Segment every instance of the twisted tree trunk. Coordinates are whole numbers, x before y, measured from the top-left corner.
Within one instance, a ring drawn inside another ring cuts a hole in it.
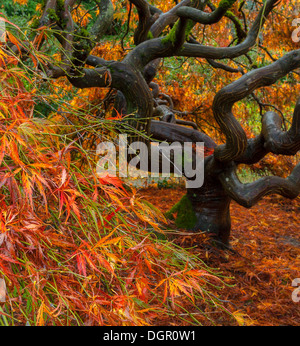
[[[175,222],[177,227],[198,232],[199,231],[207,232],[211,233],[218,242],[229,246],[229,237],[231,228],[230,207],[231,198],[228,195],[220,181],[218,181],[216,171],[207,167],[211,167],[211,162],[208,162],[205,166],[205,178],[204,183],[200,188],[194,189],[187,189],[187,194],[166,214],[172,219],[174,213],[176,213],[176,217]],[[213,161],[212,156],[208,161]],[[185,210],[189,208],[189,212]]]
[[[205,58],[211,66],[235,73],[240,71],[216,61],[214,59],[231,59],[248,53],[257,42],[259,33],[268,16],[277,5],[280,0],[265,0],[248,33],[244,32],[235,15],[227,11],[237,0],[220,0],[218,7],[214,7],[208,0],[183,0],[165,14],[144,0],[128,0],[136,7],[139,20],[134,35],[135,48],[130,51],[122,61],[109,61],[90,55],[91,50],[107,29],[113,18],[113,6],[111,0],[100,0],[96,2],[100,12],[91,31],[91,35],[77,40],[76,30],[71,13],[77,0],[65,0],[63,8],[58,11],[58,0],[46,0],[40,25],[51,25],[55,30],[55,36],[63,48],[60,67],[49,66],[47,72],[50,77],[56,78],[64,76],[77,88],[106,87],[114,88],[119,92],[115,105],[125,117],[121,127],[123,131],[132,133],[132,140],[138,140],[149,142],[149,136],[159,141],[186,143],[204,142],[205,146],[214,150],[213,154],[206,158],[204,164],[204,184],[198,188],[188,188],[187,193],[180,202],[171,209],[168,215],[175,218],[176,226],[188,229],[212,232],[218,240],[224,244],[228,244],[231,226],[230,215],[230,201],[234,200],[248,209],[266,195],[276,193],[288,198],[296,198],[300,192],[300,163],[295,167],[288,178],[266,177],[249,184],[242,184],[237,177],[236,171],[239,164],[254,164],[270,153],[285,155],[294,155],[300,150],[300,98],[296,105],[291,126],[288,131],[281,131],[281,117],[272,111],[263,115],[261,132],[256,138],[248,139],[242,126],[233,113],[234,104],[251,94],[256,89],[273,84],[293,70],[300,67],[300,50],[294,50],[268,66],[253,70],[222,89],[215,96],[212,107],[215,119],[226,138],[225,143],[217,146],[211,138],[197,130],[197,126],[186,121],[177,119],[171,99],[165,95],[165,100],[159,99],[159,87],[153,81],[160,61],[165,57],[177,56]],[[227,47],[204,46],[190,36],[190,31],[196,23],[209,25],[219,21],[225,16],[233,21],[238,37],[238,45]],[[49,9],[56,12],[55,20],[49,16]],[[167,26],[171,26],[168,35],[161,36]],[[207,4],[212,12],[204,11]],[[171,160],[175,168],[174,155]],[[160,117],[160,121],[152,119]],[[85,68],[87,64],[92,68]]]

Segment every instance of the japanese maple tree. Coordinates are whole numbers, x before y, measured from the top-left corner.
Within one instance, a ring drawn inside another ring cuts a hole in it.
[[[254,93],[258,89],[272,85],[300,67],[300,50],[291,48],[283,50],[280,57],[274,58],[262,41],[261,35],[270,23],[269,19],[280,5],[281,9],[289,5],[278,0],[251,1],[222,0],[217,2],[205,0],[183,0],[162,4],[158,1],[132,0],[127,1],[129,15],[135,9],[136,20],[132,47],[118,60],[105,59],[104,54],[97,54],[116,18],[114,11],[121,2],[106,0],[93,1],[95,6],[88,11],[77,12],[81,2],[74,0],[47,0],[42,4],[41,13],[35,24],[35,45],[40,51],[47,41],[43,35],[45,31],[55,37],[61,47],[59,59],[36,64],[48,77],[55,79],[66,77],[69,83],[79,89],[100,88],[111,88],[118,91],[113,105],[123,121],[115,121],[118,131],[132,133],[132,137],[148,142],[152,139],[169,142],[204,142],[207,152],[205,159],[203,186],[197,189],[187,189],[187,195],[168,213],[172,217],[176,214],[176,223],[178,227],[212,232],[221,243],[228,244],[231,229],[230,204],[232,200],[247,208],[251,207],[266,195],[275,193],[291,199],[296,198],[300,191],[300,163],[296,165],[287,177],[267,176],[250,183],[243,184],[237,176],[238,165],[250,165],[258,163],[268,154],[295,156],[300,148],[300,98],[295,104],[291,124],[288,129],[282,127],[284,117],[275,109],[262,113],[260,134],[250,138],[235,109],[236,104]],[[174,107],[171,94],[162,96],[159,90],[158,73],[162,60],[171,57],[202,59],[209,63],[212,69],[242,74],[217,91],[210,106],[214,119],[223,137],[223,142],[217,141],[198,129],[195,123],[181,117],[185,111],[177,111]],[[259,67],[252,61],[248,53],[259,45],[272,57],[272,62]],[[232,41],[224,47],[205,43],[206,31],[215,39],[225,34],[233,37]],[[246,57],[252,63],[250,68],[243,72],[242,64],[238,65],[232,64],[237,57]],[[209,28],[227,19],[224,33]],[[94,10],[93,25],[86,28],[85,20]],[[22,50],[25,57],[30,53],[30,46],[25,44],[14,51]],[[9,42],[11,49],[15,46],[14,42]],[[242,9],[248,6],[247,12]],[[244,14],[249,12],[249,18]]]

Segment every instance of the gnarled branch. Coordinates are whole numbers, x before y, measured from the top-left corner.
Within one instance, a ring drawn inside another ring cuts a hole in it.
[[[226,144],[217,147],[214,153],[216,159],[223,162],[227,162],[235,160],[241,155],[243,154],[247,146],[247,139],[243,129],[232,113],[232,108],[235,102],[242,99],[253,92],[254,90],[264,86],[268,86],[274,83],[279,79],[283,77],[288,73],[296,68],[300,67],[300,49],[287,54],[280,59],[268,66],[249,72],[234,82],[220,90],[216,95],[213,104],[213,109],[215,118],[226,138]]]
[[[185,43],[182,48],[179,54],[176,55],[190,57],[201,57],[211,59],[221,59],[232,58],[240,56],[246,53],[255,45],[258,34],[262,26],[265,22],[268,15],[279,2],[278,0],[268,0],[262,8],[259,13],[250,30],[249,31],[247,36],[243,42],[235,46],[231,47],[212,47],[201,45],[197,45],[189,43]]]
[[[213,24],[218,22],[224,16],[227,11],[237,0],[221,0],[218,7],[213,11],[209,13],[190,7],[184,6],[179,8],[176,12],[179,17],[187,18],[199,23],[204,24]]]
[[[286,179],[274,176],[262,178],[252,183],[245,184],[241,183],[238,177],[234,166],[219,175],[219,179],[221,182],[224,189],[231,198],[244,207],[249,208],[254,205],[266,195],[277,194],[290,199],[296,198],[300,192],[300,162]]]
[[[194,143],[199,142],[204,142],[205,147],[210,148],[215,148],[216,146],[215,142],[211,138],[205,134],[194,129],[193,129],[172,123],[165,122],[161,121],[151,120],[151,124],[150,129],[151,137],[158,140],[170,142],[177,142],[181,143],[190,142]]]
[[[262,123],[262,133],[264,137],[265,141],[264,145],[266,149],[275,154],[291,155],[295,155],[300,149],[300,98],[296,105],[294,113],[293,118],[292,124],[289,130],[285,132],[281,130],[282,124],[282,119],[277,113],[273,112],[268,112],[263,116]]]
[[[119,62],[113,61],[111,62],[107,62],[105,67],[103,67],[92,69],[83,69],[80,76],[68,76],[69,81],[76,87],[81,88],[104,87],[111,87],[121,91],[124,95],[126,99],[126,105],[128,114],[132,114],[128,120],[128,124],[137,130],[149,133],[149,129],[150,123],[149,119],[152,115],[153,109],[153,101],[151,92],[141,73],[126,64]]]
[[[110,25],[113,19],[114,9],[111,0],[95,0],[98,6],[100,13],[90,31],[90,33],[93,39],[98,42],[106,31]]]
[[[137,45],[147,39],[147,35],[152,24],[153,24],[153,20],[151,20],[152,16],[151,15],[150,8],[148,2],[145,0],[130,0],[130,2],[134,4],[136,7],[139,17],[139,22],[134,34],[134,43]]]
[[[161,33],[167,26],[172,24],[176,22],[178,19],[177,11],[180,7],[188,5],[193,1],[189,0],[183,0],[178,4],[172,8],[172,9],[165,13],[161,13],[159,17],[152,25],[150,29],[151,34],[154,38],[158,37]]]

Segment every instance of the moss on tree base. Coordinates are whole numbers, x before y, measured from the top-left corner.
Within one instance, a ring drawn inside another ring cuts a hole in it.
[[[184,195],[178,203],[176,204],[165,214],[166,218],[171,219],[169,220],[174,220],[174,215],[172,214],[177,214],[175,221],[175,223],[178,228],[189,229],[194,229],[195,225],[196,225],[197,219],[194,209],[190,200],[187,195]]]

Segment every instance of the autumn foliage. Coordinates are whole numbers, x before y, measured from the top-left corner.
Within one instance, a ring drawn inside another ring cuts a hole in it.
[[[3,54],[1,58],[1,77],[2,93],[0,101],[1,129],[1,167],[0,262],[1,278],[6,281],[7,292],[1,291],[7,302],[0,307],[1,325],[146,325],[163,322],[170,317],[179,323],[195,323],[192,313],[186,312],[189,306],[197,310],[204,324],[209,320],[198,304],[204,304],[205,310],[210,309],[221,312],[221,302],[212,292],[221,288],[224,284],[218,273],[203,264],[199,258],[165,240],[160,240],[165,234],[158,223],[165,223],[164,217],[158,209],[136,195],[135,191],[128,192],[118,178],[100,178],[95,175],[95,161],[77,140],[70,140],[61,134],[60,125],[47,120],[33,117],[35,92],[27,92],[23,84],[29,80],[23,70],[16,66],[16,60],[11,61]],[[201,323],[201,319],[196,319],[197,323]]]
[[[263,281],[272,291],[271,279],[284,272],[284,268],[276,269],[281,259],[264,259],[256,252],[261,249],[252,232],[257,220],[246,223],[244,213],[235,205],[234,221],[240,237],[234,236],[238,249],[234,254],[213,249],[208,244],[208,236],[200,232],[195,237],[187,232],[175,233],[173,223],[166,220],[164,213],[171,205],[161,206],[163,195],[156,185],[149,191],[139,190],[114,177],[99,178],[96,174],[96,144],[115,137],[114,123],[121,118],[114,108],[115,91],[110,88],[98,88],[75,90],[66,78],[52,80],[40,72],[48,63],[61,60],[59,50],[51,56],[49,52],[52,42],[47,27],[28,29],[35,33],[35,39],[20,41],[29,35],[2,16],[10,28],[6,39],[17,48],[13,56],[0,48],[0,204],[0,278],[5,282],[6,290],[0,288],[0,297],[5,298],[5,303],[0,303],[0,325],[133,325],[240,325],[269,324],[250,309],[252,300],[262,312],[267,311],[270,317],[275,308],[271,299],[259,301],[257,288],[264,290]],[[214,70],[205,59],[168,58],[164,60],[154,81],[160,86],[160,99],[168,95],[184,120],[195,122],[200,130],[215,138],[218,144],[225,140],[212,115],[211,105],[216,92],[235,79],[240,72],[231,74],[223,70]],[[284,113],[287,127],[291,119],[293,106],[299,93],[299,72],[288,76],[282,83],[258,91],[249,100],[235,105],[235,112],[240,115],[247,135],[251,138],[259,133],[260,108],[271,110],[274,105]],[[226,62],[232,68],[240,67],[245,73],[256,67],[270,63],[292,48],[289,16],[297,1],[282,1],[263,35],[264,45],[275,48],[269,52],[257,45],[254,53],[242,62],[231,59]],[[124,35],[120,40],[104,39],[93,48],[92,54],[108,60],[121,60],[133,46],[132,37]],[[270,155],[249,168],[255,174],[276,174],[285,178],[299,158]],[[228,17],[219,23],[206,27],[203,37],[204,43],[225,46],[232,44],[232,28]],[[139,16],[126,1],[113,1],[115,27],[122,26],[134,30]],[[92,18],[82,2],[72,14],[74,21],[86,28]],[[283,251],[290,251],[291,257],[283,263],[290,268],[283,280],[290,280],[296,273],[296,266],[291,267],[292,260],[300,258],[298,250],[281,244]],[[290,224],[295,238],[297,233],[299,199],[286,207],[292,209]],[[173,1],[155,1],[161,11],[168,11],[174,6]],[[31,46],[27,65],[22,60],[24,41]],[[230,11],[241,20],[240,2],[236,2]],[[29,25],[42,14],[42,6],[38,5]],[[246,9],[250,22],[255,16],[254,10]],[[280,257],[279,248],[267,247],[269,254],[273,251]],[[289,324],[298,324],[297,317],[289,316]],[[260,221],[261,230],[275,231]],[[195,35],[204,28],[198,24],[193,30]],[[17,4],[26,5],[28,0],[13,0]],[[249,232],[253,240],[244,247]],[[47,48],[43,51],[38,49],[45,40]],[[287,295],[277,292],[280,297],[287,303]],[[281,48],[277,49],[278,34],[280,32]],[[231,302],[241,296],[243,304]],[[259,242],[269,241],[260,234]],[[179,199],[170,195],[170,200],[175,203]],[[232,265],[227,262],[230,256],[234,257]],[[282,289],[281,283],[276,282],[276,288]],[[274,323],[279,323],[279,316]]]

